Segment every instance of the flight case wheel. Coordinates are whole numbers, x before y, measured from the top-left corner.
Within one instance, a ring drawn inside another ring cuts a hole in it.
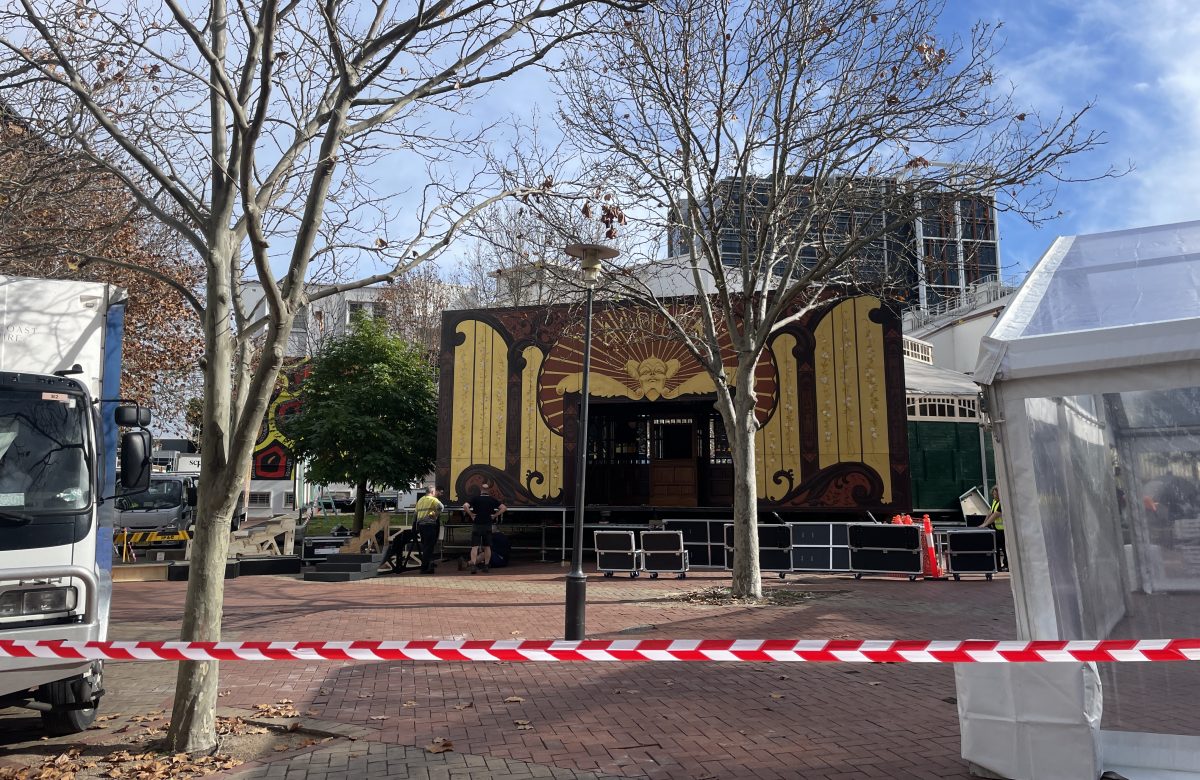
[[[639,577],[639,572],[635,571],[629,572],[629,576],[631,579],[635,579]]]
[[[917,578],[917,575],[913,574],[909,574],[907,579],[911,582],[915,582]]]
[[[953,576],[954,581],[959,581],[962,579],[961,578],[960,574],[955,573]]]
[[[649,575],[651,579],[658,579],[660,573],[656,572],[650,572]]]
[[[614,576],[614,572],[610,571],[606,571],[602,573],[605,578],[611,578]]]
[[[989,573],[988,572],[985,576],[987,581],[992,581],[993,577],[993,574]]]
[[[863,575],[861,572],[855,572],[853,576],[855,580],[861,580],[861,579]]]

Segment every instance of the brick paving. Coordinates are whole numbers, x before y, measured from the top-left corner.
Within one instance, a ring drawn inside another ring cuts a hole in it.
[[[237,777],[326,780],[354,777],[639,778],[968,778],[959,745],[952,667],[940,665],[630,664],[227,662],[221,668],[222,707],[244,708],[285,698],[320,721],[353,727],[360,740],[266,760],[235,773]],[[727,575],[694,572],[687,580],[590,579],[587,617],[589,636],[597,638],[1012,638],[1014,621],[1009,581],[916,582],[898,579],[816,576],[764,581],[767,587],[810,591],[817,596],[794,607],[719,606],[664,600],[669,595],[728,583]],[[227,582],[225,639],[283,640],[557,638],[562,632],[563,570],[556,564],[535,564],[474,576],[452,571],[432,577],[412,574],[341,584],[304,582],[294,577],[247,577]],[[123,583],[116,585],[111,636],[121,639],[155,639],[175,636],[185,583]],[[112,663],[106,668],[107,712],[169,707],[175,667],[168,663]],[[22,717],[8,714],[0,718],[0,739],[15,750]],[[439,737],[454,742],[453,752],[430,754],[423,747]]]

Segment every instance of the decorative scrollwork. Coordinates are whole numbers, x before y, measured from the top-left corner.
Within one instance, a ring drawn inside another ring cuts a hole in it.
[[[782,485],[785,479],[787,483],[787,488],[784,492],[785,496],[791,493],[795,487],[794,481],[795,477],[793,469],[784,469],[776,472],[772,475],[772,482],[776,485]],[[775,501],[774,497],[767,495],[768,500]]]

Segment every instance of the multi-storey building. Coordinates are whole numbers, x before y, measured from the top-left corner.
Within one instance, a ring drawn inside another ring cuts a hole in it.
[[[792,246],[778,246],[780,259],[794,251],[803,262],[817,262],[822,243],[869,239],[841,271],[849,280],[878,288],[888,296],[923,308],[963,294],[974,284],[1000,274],[994,198],[986,195],[966,197],[950,193],[921,195],[893,213],[882,208],[886,198],[895,201],[896,180],[863,179],[847,190],[854,196],[841,196],[837,207],[826,204],[809,206],[803,186],[787,188],[795,203],[780,208],[768,202],[775,194],[766,180],[729,179],[723,184],[723,198],[702,212],[718,224],[719,253],[724,264],[736,267],[756,260],[763,242],[786,242]],[[667,240],[670,257],[688,253],[688,232],[679,213],[670,216]]]

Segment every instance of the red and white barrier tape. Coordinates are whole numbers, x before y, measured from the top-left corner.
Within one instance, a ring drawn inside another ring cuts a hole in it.
[[[27,658],[131,661],[178,660],[257,661],[275,660],[392,661],[632,662],[663,661],[905,663],[1150,662],[1200,660],[1200,639],[1166,639],[1158,640],[1040,641],[738,640],[586,640],[581,642],[517,640],[488,641],[218,642],[85,642],[54,640],[0,640],[0,658]]]

